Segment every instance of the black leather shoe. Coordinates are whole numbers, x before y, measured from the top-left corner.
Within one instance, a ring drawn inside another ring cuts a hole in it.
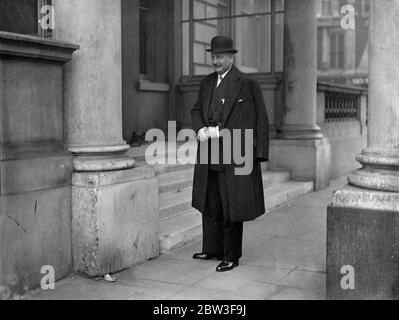
[[[202,260],[223,260],[223,257],[212,254],[201,253],[197,253],[193,255],[193,259]]]
[[[216,269],[217,272],[225,272],[229,271],[233,269],[239,265],[239,261],[224,261],[218,265]]]

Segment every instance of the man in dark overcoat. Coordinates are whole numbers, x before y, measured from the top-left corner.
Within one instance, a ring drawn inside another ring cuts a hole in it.
[[[263,185],[261,167],[260,163],[268,161],[269,141],[269,126],[267,113],[261,89],[258,83],[241,72],[234,65],[234,56],[238,51],[234,49],[232,38],[219,36],[212,39],[210,52],[212,56],[212,62],[215,72],[205,77],[201,82],[198,98],[191,112],[193,129],[197,132],[199,143],[197,158],[197,162],[195,166],[192,199],[192,206],[202,213],[203,235],[203,249],[201,253],[194,254],[193,258],[203,260],[222,260],[215,271],[221,272],[228,271],[238,266],[242,253],[243,222],[254,220],[265,213]],[[235,162],[234,157],[230,161],[225,161],[223,155],[225,151],[224,144],[229,143],[233,154],[237,151],[236,142],[226,140],[220,132],[228,130],[232,137],[238,138],[233,132],[239,130],[239,134],[241,146],[240,153],[250,150],[253,154],[250,173],[244,174],[238,174],[237,169],[242,167],[242,163]],[[210,156],[215,149],[210,150],[212,139],[219,139],[219,161],[210,160],[211,156],[200,157],[200,153],[204,143]],[[247,142],[246,135],[249,131],[252,135],[251,145]]]

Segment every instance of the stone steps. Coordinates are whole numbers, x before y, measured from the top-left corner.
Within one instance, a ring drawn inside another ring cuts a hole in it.
[[[164,194],[159,196],[159,215],[160,221],[172,218],[190,209],[191,207],[192,191],[192,187],[187,188],[180,192]]]
[[[160,229],[160,245],[161,253],[197,240],[201,238],[202,233],[201,214],[191,207],[192,179],[192,169],[176,172],[176,181],[169,180],[175,176],[171,174],[160,175],[159,177],[161,190],[165,193],[160,194],[159,199]],[[299,182],[289,181],[289,172],[265,171],[263,174],[266,210],[270,210],[284,203],[309,192],[313,191],[313,182]]]
[[[138,163],[145,163],[146,159],[145,155],[146,151],[149,146],[149,144],[148,144],[141,146],[132,148],[127,151],[126,155],[133,158]],[[172,158],[176,158],[176,154],[180,147],[185,143],[181,142],[177,142],[176,144],[176,148],[169,150],[168,146],[165,151],[157,154],[157,158],[161,158],[166,160],[166,162],[168,161],[168,157],[171,156]],[[192,154],[195,154],[197,149],[197,145],[193,143],[190,147],[191,152],[195,152]]]
[[[308,182],[286,181],[288,182],[279,183],[275,185],[270,186],[264,189],[265,202],[266,210],[271,210],[289,201],[299,197],[306,194],[314,191],[314,182]]]
[[[160,175],[164,174],[171,173],[188,169],[193,169],[195,165],[191,164],[187,164],[183,165],[179,164],[171,164],[148,166],[145,162],[136,162],[136,167],[153,167],[156,175]]]
[[[158,175],[159,185],[159,194],[161,195],[169,193],[181,192],[186,188],[192,187],[193,180],[194,168],[190,167],[189,169],[182,169],[178,171],[171,171],[164,173]],[[263,182],[264,186],[269,186],[269,185],[281,182],[288,181],[290,176],[289,171],[263,171]]]
[[[179,215],[173,218],[169,219],[165,219],[160,222],[160,252],[164,253],[171,249],[176,248],[201,239],[202,235],[202,216],[199,212],[194,209],[186,211]]]
[[[192,167],[190,168],[177,171],[173,171],[161,174],[158,176],[159,186],[159,195],[170,193],[179,192],[187,188],[192,187],[194,168]]]
[[[191,208],[191,198],[193,178],[193,169],[187,169],[165,174],[163,174],[158,176],[159,182],[159,212],[160,220],[174,217]],[[289,179],[289,172],[267,171],[263,173],[263,183],[264,187],[288,181]]]

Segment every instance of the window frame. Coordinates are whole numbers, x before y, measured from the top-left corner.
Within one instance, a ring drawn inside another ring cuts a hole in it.
[[[136,86],[137,91],[160,92],[171,92],[171,87],[168,80],[167,60],[163,61],[162,67],[163,65],[162,77],[159,77],[158,71],[160,71],[156,65],[156,59],[157,41],[156,37],[159,26],[155,17],[158,14],[162,13],[162,18],[168,19],[167,14],[168,6],[166,1],[159,0],[162,6],[155,5],[155,1],[148,0],[148,5],[142,5],[141,1],[137,1],[138,29],[139,44],[138,49],[138,80]],[[145,31],[142,42],[142,24],[145,24]],[[141,11],[146,11],[145,20],[142,20]],[[169,52],[167,47],[162,46],[162,50]]]
[[[29,28],[30,32],[24,32],[21,30],[17,31],[11,28],[7,28],[7,23],[5,29],[1,29],[0,31],[10,32],[12,33],[26,35],[39,38],[53,38],[53,30],[49,29],[50,30],[44,30],[41,26],[40,22],[43,16],[41,12],[42,7],[48,5],[52,6],[52,0],[33,0],[30,7],[28,11],[32,16],[33,20],[29,19],[28,23],[32,25],[32,29]],[[7,5],[5,5],[6,11],[7,9]],[[24,21],[26,25],[26,19],[22,21]],[[17,3],[16,6],[21,5]],[[12,18],[16,18],[14,15]]]
[[[37,0],[37,12],[38,18],[37,16],[38,24],[37,22],[38,33],[38,37],[45,38],[53,38],[53,34],[52,30],[43,30],[40,25],[41,13],[41,8],[47,5],[52,5],[52,0]]]
[[[329,35],[330,39],[330,69],[335,70],[341,70],[345,69],[345,34],[340,30],[332,30]],[[332,42],[334,42],[335,46],[335,51],[332,50],[333,46],[332,47]],[[340,59],[342,55],[342,66],[340,65],[341,59]],[[339,45],[342,44],[342,47]]]
[[[228,20],[230,25],[230,32],[235,29],[232,27],[234,19],[241,18],[259,18],[265,16],[270,16],[270,71],[266,72],[255,72],[250,74],[256,77],[258,75],[271,75],[282,74],[284,71],[276,71],[277,64],[276,55],[277,41],[277,36],[276,32],[277,28],[276,23],[276,18],[279,14],[285,17],[284,5],[279,11],[277,8],[276,0],[270,0],[270,11],[266,12],[246,14],[233,14],[233,6],[231,5],[233,0],[225,0],[230,2],[228,15],[224,16],[209,18],[194,18],[194,0],[180,0],[179,3],[182,8],[182,1],[188,1],[188,19],[183,19],[183,15],[182,12],[179,18],[180,30],[180,35],[181,47],[183,44],[183,25],[188,22],[188,38],[189,42],[188,46],[189,58],[188,57],[189,63],[188,74],[183,74],[184,66],[183,67],[184,59],[181,60],[182,79],[193,79],[201,77],[207,74],[195,74],[194,51],[194,26],[196,22],[204,22],[211,21]],[[182,46],[179,50],[183,51]]]
[[[146,41],[145,42],[149,41],[148,26],[148,21],[142,21],[142,11],[146,11],[146,17],[148,20],[148,17],[150,9],[149,5],[146,7],[142,6],[141,1],[142,0],[140,0],[138,8],[139,12],[139,51],[139,76],[140,80],[146,80],[149,78],[148,61],[148,56],[150,53],[148,49],[148,44],[144,43],[144,47],[142,41],[142,31],[143,33],[142,27],[145,23],[146,25],[145,30],[144,37]]]

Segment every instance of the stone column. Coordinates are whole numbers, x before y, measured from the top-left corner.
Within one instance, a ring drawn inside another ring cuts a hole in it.
[[[74,155],[74,173],[72,179],[72,229],[74,270],[92,276],[115,272],[138,262],[154,257],[158,254],[157,180],[154,176],[154,172],[145,168],[134,168],[135,160],[124,154],[130,148],[122,138],[122,65],[121,52],[122,48],[121,21],[121,0],[54,0],[56,23],[55,37],[59,40],[79,44],[80,49],[65,69],[64,90],[66,138],[68,148]]]
[[[278,138],[291,139],[319,139],[323,138],[319,127],[316,123],[317,117],[316,106],[317,84],[317,34],[316,11],[316,0],[305,0],[301,1],[291,0],[286,0],[285,5],[284,55],[284,112],[282,122],[282,131]]]
[[[60,41],[66,40],[79,44],[81,49],[76,55],[72,63],[68,64],[65,70],[65,82],[64,93],[66,129],[66,139],[69,150],[76,155],[85,157],[76,157],[74,163],[76,171],[96,171],[124,169],[134,166],[134,160],[126,157],[113,157],[111,162],[108,156],[126,152],[130,148],[122,138],[122,103],[121,48],[121,6],[120,1],[103,0],[99,1],[92,0],[86,1],[73,0],[69,1],[56,0],[54,3],[56,15],[56,24],[55,37]],[[90,159],[86,156],[96,156]]]
[[[356,158],[364,167],[352,173],[348,177],[349,185],[335,192],[332,205],[328,210],[327,255],[327,297],[333,299],[390,299],[399,297],[399,188],[399,59],[399,19],[399,0],[386,0],[381,2],[371,1],[372,15],[370,34],[368,140],[368,147]],[[343,290],[340,285],[340,279],[344,276],[339,272],[344,265],[350,265],[355,279],[354,288]]]
[[[379,6],[372,4],[374,8],[370,33],[369,97],[368,146],[356,159],[365,167],[349,175],[349,182],[356,186],[371,189],[392,192],[399,192],[399,93],[398,89],[399,81],[398,67],[399,41],[399,22],[393,14],[399,12],[399,1],[388,0]]]
[[[270,167],[281,168],[290,170],[294,179],[301,180],[315,180],[316,190],[325,187],[329,184],[330,152],[328,141],[324,139],[320,128],[317,124],[317,34],[316,11],[316,0],[285,0],[284,60],[284,87],[283,110],[280,129],[276,139],[271,142],[271,154]]]

